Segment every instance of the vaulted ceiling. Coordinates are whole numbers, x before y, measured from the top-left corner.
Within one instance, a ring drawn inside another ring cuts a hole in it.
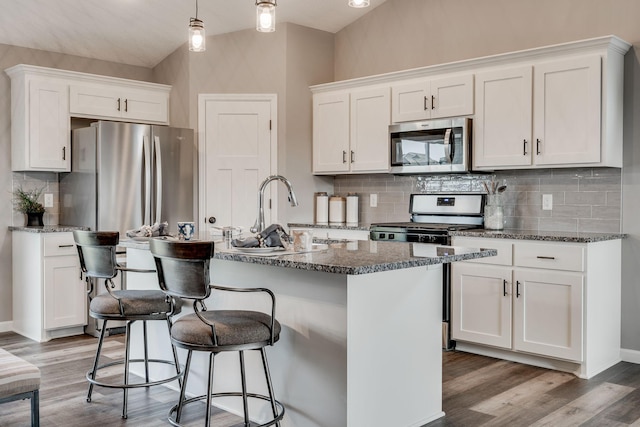
[[[147,67],[153,67],[173,51],[186,42],[189,18],[195,16],[196,0],[0,0],[0,44],[5,44],[44,50]],[[288,22],[335,33],[386,0],[372,0],[370,8],[360,9],[349,8],[346,0],[277,0],[276,23]],[[198,18],[204,21],[207,36],[226,33],[255,27],[255,0],[198,0]]]

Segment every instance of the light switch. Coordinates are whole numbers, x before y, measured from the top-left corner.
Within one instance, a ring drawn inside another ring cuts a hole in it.
[[[53,207],[53,194],[51,193],[45,193],[44,196],[44,206],[45,208],[49,207]]]
[[[370,207],[377,207],[377,194],[370,194]]]
[[[552,194],[543,194],[542,197],[542,209],[545,210],[552,210],[553,204],[553,198]]]

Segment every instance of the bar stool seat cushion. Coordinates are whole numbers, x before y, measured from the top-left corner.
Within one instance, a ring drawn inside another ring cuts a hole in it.
[[[122,317],[133,316],[150,316],[164,319],[171,308],[166,296],[161,290],[117,290],[112,292],[122,302],[124,313]],[[97,317],[108,316],[113,318],[121,316],[118,300],[114,298],[108,293],[102,293],[93,298],[90,305],[90,315]],[[176,305],[174,313],[179,313],[181,310],[181,300],[176,299]]]
[[[18,394],[31,392],[40,388],[40,372],[39,368],[24,360],[0,348],[0,398],[3,398]]]
[[[213,310],[199,313],[207,320],[214,323],[217,337],[218,347],[263,343],[267,346],[272,336],[269,327],[271,323],[271,316],[260,312],[239,310]],[[213,341],[211,328],[203,322],[194,314],[189,314],[175,320],[171,330],[171,336],[174,341],[188,345],[215,348]],[[280,322],[274,321],[274,336],[277,341],[281,330]]]

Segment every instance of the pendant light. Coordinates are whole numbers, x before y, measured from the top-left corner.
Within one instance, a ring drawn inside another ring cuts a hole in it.
[[[198,1],[196,0],[196,9],[195,18],[190,18],[189,29],[188,27],[189,43],[189,50],[195,52],[202,52],[206,50],[206,41],[204,25],[203,21],[197,18],[198,12]]]
[[[369,6],[370,4],[370,0],[349,0],[348,4],[350,7],[357,8],[364,8]]]
[[[256,0],[256,27],[257,31],[262,32],[275,32],[275,9],[277,5],[275,0]]]

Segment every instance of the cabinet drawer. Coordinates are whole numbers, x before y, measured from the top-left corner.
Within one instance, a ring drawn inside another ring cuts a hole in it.
[[[51,233],[43,237],[43,256],[59,256],[72,255],[77,256],[77,251],[73,237],[73,234],[69,232],[64,232],[60,233]]]
[[[514,244],[514,266],[561,270],[574,271],[584,271],[584,247],[564,244],[518,242]]]
[[[466,262],[471,262],[487,264],[512,266],[512,242],[500,239],[480,238],[458,237],[453,237],[453,245],[456,246],[472,248],[482,248],[497,249],[497,256],[491,257],[481,258],[465,261]]]

